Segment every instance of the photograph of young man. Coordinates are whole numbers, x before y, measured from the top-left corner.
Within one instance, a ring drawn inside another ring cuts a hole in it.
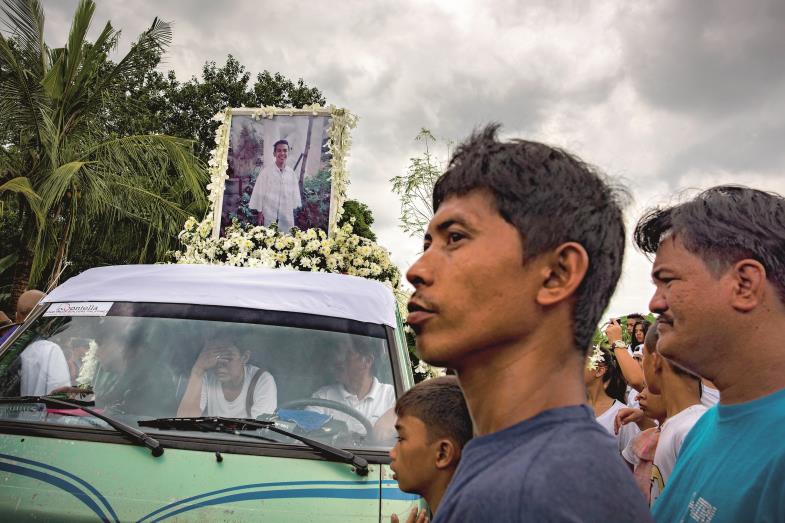
[[[302,199],[299,184],[299,178],[287,164],[289,149],[289,143],[285,140],[278,140],[273,146],[275,162],[271,165],[263,167],[258,176],[249,201],[249,207],[259,211],[262,218],[260,224],[267,226],[277,223],[280,231],[288,232],[294,225],[294,210],[302,206]]]
[[[594,413],[586,404],[583,371],[590,340],[621,273],[625,234],[619,196],[594,169],[564,151],[532,141],[497,141],[497,125],[491,125],[473,135],[457,149],[446,171],[436,183],[433,195],[434,215],[425,234],[423,254],[408,271],[407,278],[416,290],[410,300],[408,322],[417,334],[417,350],[422,360],[456,370],[475,426],[475,438],[466,445],[460,465],[441,502],[435,521],[635,521],[650,521],[647,507],[611,436],[594,419]]]

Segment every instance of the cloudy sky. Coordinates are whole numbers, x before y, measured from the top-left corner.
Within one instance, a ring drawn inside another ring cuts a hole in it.
[[[646,207],[674,201],[695,190],[720,183],[741,183],[785,194],[785,12],[785,1],[572,1],[462,0],[375,2],[355,0],[319,2],[101,0],[94,21],[94,33],[108,19],[125,34],[121,52],[156,16],[174,23],[174,39],[163,68],[175,70],[181,81],[198,74],[207,59],[222,64],[230,52],[253,73],[267,69],[321,88],[328,102],[351,110],[360,118],[349,163],[352,179],[349,195],[369,204],[376,219],[374,229],[403,271],[416,257],[422,240],[409,237],[398,229],[399,206],[387,180],[405,172],[410,157],[421,153],[421,144],[413,139],[421,127],[428,127],[442,142],[435,150],[446,160],[446,141],[460,141],[477,126],[493,121],[502,123],[505,137],[526,137],[566,148],[630,186],[634,199],[626,211],[631,224]],[[651,289],[648,260],[629,247],[623,278],[610,307],[610,315],[646,310]],[[63,45],[76,1],[44,1],[49,45]]]

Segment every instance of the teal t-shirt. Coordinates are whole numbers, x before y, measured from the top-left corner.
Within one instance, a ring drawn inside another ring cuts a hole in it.
[[[708,410],[695,425],[685,440],[669,482],[652,509],[655,521],[663,523],[690,522],[712,523],[731,522],[785,522],[785,388],[770,395],[749,402],[727,406],[718,405]]]

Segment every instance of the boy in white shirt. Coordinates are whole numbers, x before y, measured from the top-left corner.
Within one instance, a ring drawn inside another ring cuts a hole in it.
[[[652,468],[651,497],[651,505],[653,506],[661,492],[666,487],[678,457],[683,441],[693,426],[707,409],[701,402],[701,382],[699,377],[677,366],[664,358],[656,351],[657,333],[657,324],[648,330],[646,342],[643,349],[643,368],[647,386],[652,393],[661,395],[666,411],[666,418],[660,427],[660,434],[654,458],[654,464]],[[651,343],[648,337],[652,337]]]

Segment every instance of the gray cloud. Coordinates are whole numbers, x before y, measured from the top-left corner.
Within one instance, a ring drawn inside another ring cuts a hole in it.
[[[782,146],[785,132],[785,3],[772,0],[667,1],[635,3],[607,0],[594,2],[514,0],[434,2],[259,2],[167,1],[142,0],[133,2],[98,2],[94,33],[107,18],[124,31],[120,52],[157,16],[174,22],[174,41],[164,67],[174,69],[181,81],[199,73],[206,59],[222,63],[230,52],[253,73],[268,69],[322,88],[329,103],[347,107],[360,117],[349,161],[352,179],[348,194],[369,204],[374,212],[378,236],[402,269],[415,259],[422,241],[406,237],[397,227],[399,205],[387,181],[405,170],[410,157],[422,151],[414,137],[424,125],[442,139],[461,140],[477,126],[490,121],[502,122],[504,134],[542,140],[571,150],[612,175],[623,175],[632,187],[637,203],[627,212],[630,222],[647,206],[669,198],[672,192],[686,186],[740,180],[765,188],[780,188],[785,159]],[[613,315],[645,308],[650,291],[647,260],[630,249],[621,286],[610,308]],[[48,24],[46,36],[54,43],[64,43],[76,0],[44,2]],[[445,157],[445,146],[439,143],[436,152]]]
[[[783,92],[785,77],[785,4],[776,0],[747,2],[724,0],[685,2],[677,1],[634,4],[619,17],[626,67],[636,87],[651,103],[676,111],[700,114],[708,119],[739,111],[776,91]]]

